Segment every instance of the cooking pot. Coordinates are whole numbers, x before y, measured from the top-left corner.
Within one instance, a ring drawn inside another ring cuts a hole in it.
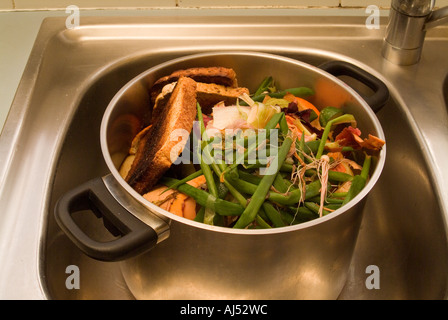
[[[271,54],[252,52],[213,52],[191,55],[160,64],[135,77],[116,94],[105,111],[100,130],[101,148],[111,174],[93,179],[62,196],[55,207],[55,218],[62,230],[87,255],[100,261],[120,261],[123,276],[131,292],[139,299],[336,299],[343,288],[358,235],[366,197],[380,176],[385,161],[386,147],[382,149],[374,160],[370,179],[362,191],[350,202],[338,210],[315,220],[295,225],[269,229],[236,229],[213,226],[185,219],[164,210],[146,200],[125,182],[117,170],[127,155],[132,139],[151,114],[148,90],[156,80],[176,70],[194,67],[222,66],[235,69],[240,85],[248,87],[252,93],[264,77],[271,75],[279,88],[306,86],[314,89],[313,103],[319,108],[334,106],[354,115],[362,132],[374,134],[385,141],[385,135],[375,114],[389,98],[388,88],[377,78],[354,65],[341,61],[332,61],[317,67],[292,59]],[[115,237],[105,241],[86,234],[73,218],[73,213],[93,211]],[[373,94],[363,97],[339,78],[341,74],[356,79],[372,89]]]

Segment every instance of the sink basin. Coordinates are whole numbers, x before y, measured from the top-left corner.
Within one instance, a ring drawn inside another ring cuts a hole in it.
[[[447,295],[448,265],[447,225],[448,199],[446,192],[448,173],[442,162],[448,155],[447,82],[442,71],[448,70],[448,28],[439,28],[428,34],[422,59],[418,66],[398,67],[382,59],[380,55],[384,26],[379,31],[365,28],[364,17],[301,17],[298,23],[297,17],[237,17],[163,17],[150,19],[122,17],[85,17],[81,27],[73,30],[64,29],[65,18],[51,18],[44,21],[0,139],[1,202],[4,213],[0,219],[0,284],[0,298],[67,299],[134,299],[122,276],[119,262],[102,262],[89,258],[79,251],[57,226],[52,213],[56,201],[63,193],[88,180],[108,173],[99,146],[99,129],[103,113],[112,97],[125,83],[149,67],[176,57],[211,50],[253,50],[283,55],[315,65],[331,60],[346,60],[365,69],[384,81],[390,89],[391,99],[377,115],[384,129],[387,141],[387,159],[382,175],[368,199],[347,283],[340,295],[339,299],[445,299]],[[92,215],[80,218],[79,222],[85,231],[101,239],[109,236],[98,231],[102,223]],[[68,266],[79,267],[80,289],[69,289],[66,282],[70,274]],[[371,288],[367,284],[371,265],[378,271],[379,288]],[[166,296],[182,289],[167,282]]]
[[[448,111],[448,73],[443,83],[443,93],[446,106],[446,107]]]

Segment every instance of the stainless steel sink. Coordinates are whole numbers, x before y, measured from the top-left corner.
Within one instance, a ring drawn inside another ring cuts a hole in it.
[[[446,107],[448,111],[448,73],[443,83],[443,93],[446,106]]]
[[[448,169],[443,165],[448,153],[447,73],[448,69],[448,27],[439,27],[428,32],[421,62],[412,67],[398,67],[381,58],[381,48],[385,25],[378,30],[366,29],[364,17],[283,17],[101,17],[83,18],[82,27],[72,30],[65,29],[65,18],[51,18],[44,21],[0,139],[0,200],[2,211],[0,218],[0,298],[39,299],[134,299],[121,275],[120,263],[100,262],[83,255],[59,229],[53,218],[53,208],[58,197],[70,189],[90,179],[108,173],[99,147],[99,127],[104,110],[117,90],[140,72],[163,61],[188,54],[216,50],[254,50],[284,55],[315,65],[331,60],[345,60],[364,68],[384,81],[391,91],[391,101],[377,114],[387,137],[387,160],[382,176],[369,197],[347,283],[339,299],[445,299],[447,295],[448,265],[447,227],[448,207]],[[79,223],[94,236],[103,239],[101,221],[92,216],[79,218]],[[66,281],[70,274],[66,267],[73,265],[79,267],[80,289],[67,289]],[[368,288],[369,266],[377,266],[380,288]],[[183,288],[173,287],[166,290],[181,292]]]

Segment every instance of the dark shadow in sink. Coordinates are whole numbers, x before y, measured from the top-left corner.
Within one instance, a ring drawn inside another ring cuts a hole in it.
[[[448,111],[448,73],[444,81],[442,89],[446,107]]]
[[[381,177],[368,199],[365,210],[365,214],[347,285],[341,294],[340,299],[441,299],[445,297],[448,268],[448,254],[447,241],[442,219],[442,212],[433,189],[428,168],[412,129],[400,107],[393,98],[377,115],[386,134],[387,144],[386,164]],[[99,129],[103,113],[114,94],[129,80],[152,65],[193,52],[178,52],[170,56],[154,55],[132,60],[105,73],[83,95],[69,128],[61,151],[51,195],[49,219],[42,260],[44,276],[48,297],[52,299],[133,299],[132,295],[127,288],[120,271],[119,263],[100,262],[84,256],[67,238],[56,225],[52,212],[55,202],[60,195],[86,181],[108,173],[99,146]],[[68,290],[65,284],[68,275],[65,268],[71,264],[79,267],[81,279],[80,290]],[[370,289],[366,288],[367,267],[372,265],[377,266],[380,273],[380,289]],[[288,56],[316,65],[326,61],[327,57],[309,56],[305,53],[292,54],[288,51]],[[96,233],[100,222],[94,216],[86,216],[80,222],[85,229]],[[444,92],[447,99],[448,81],[444,81]]]

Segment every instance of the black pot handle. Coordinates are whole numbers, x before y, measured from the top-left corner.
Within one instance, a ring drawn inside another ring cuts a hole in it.
[[[95,178],[64,194],[58,201],[55,207],[55,217],[59,226],[78,248],[87,255],[95,259],[105,261],[116,261],[123,260],[142,253],[152,248],[156,245],[158,238],[156,231],[138,219],[122,206],[117,201],[111,194],[105,185],[102,178]],[[82,230],[73,219],[72,214],[76,212],[86,211],[91,211],[99,218],[103,217],[103,222],[108,231],[114,235],[119,237],[109,241],[102,242],[93,239]]]
[[[389,98],[389,91],[386,85],[380,80],[371,74],[360,68],[350,63],[343,61],[329,61],[319,66],[319,68],[337,77],[343,75],[348,76],[359,81],[374,91],[374,92],[371,96],[367,96],[361,95],[364,100],[368,103],[372,110],[376,113],[380,111],[382,107],[386,104]]]

